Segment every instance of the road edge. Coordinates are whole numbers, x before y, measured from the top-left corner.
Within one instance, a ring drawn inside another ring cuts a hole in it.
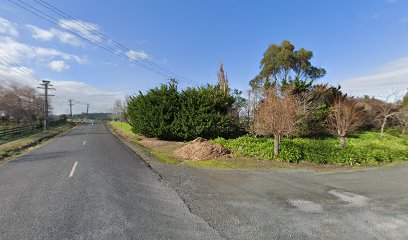
[[[122,138],[116,134],[113,128],[109,124],[105,123],[103,124],[109,132],[126,148],[133,154],[143,160],[143,161],[149,169],[159,176],[159,181],[163,183],[167,187],[174,191],[183,203],[190,213],[200,219],[207,224],[207,226],[213,230],[217,234],[220,239],[225,239],[218,230],[202,217],[194,213],[189,205],[187,204],[186,199],[180,196],[180,195],[171,185],[167,183],[165,179],[162,175],[156,168],[164,167],[165,163],[161,162],[160,160],[141,145],[137,143],[134,143]]]

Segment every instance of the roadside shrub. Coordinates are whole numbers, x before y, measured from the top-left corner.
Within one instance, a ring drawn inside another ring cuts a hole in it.
[[[143,134],[148,137],[155,137],[163,139],[176,139],[173,133],[172,125],[177,114],[179,106],[179,94],[177,90],[177,86],[173,83],[166,85],[162,85],[159,87],[152,89],[145,95],[140,92],[137,96],[130,97],[128,104],[128,111],[130,123],[134,132]]]
[[[239,134],[239,126],[227,115],[228,109],[233,105],[233,98],[221,91],[218,86],[209,86],[194,88],[188,88],[181,92],[177,90],[177,86],[174,82],[150,90],[145,94],[141,93],[130,98],[128,105],[129,120],[134,132],[143,134],[148,137],[155,137],[160,139],[173,140],[190,140],[199,137],[211,139],[219,136],[229,138]]]

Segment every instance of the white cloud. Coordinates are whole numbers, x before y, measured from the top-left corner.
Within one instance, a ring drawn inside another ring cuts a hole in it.
[[[344,81],[340,81],[339,83],[344,91],[352,95],[359,96],[367,95],[372,96],[383,97],[395,92],[405,92],[408,87],[408,57],[404,58],[401,58],[388,63],[383,66],[379,67],[374,73],[369,75],[352,78]]]
[[[26,25],[29,30],[31,31],[32,35],[33,38],[38,40],[47,41],[48,41],[54,38],[55,36],[53,32],[43,29],[39,28],[33,25]]]
[[[48,66],[51,70],[59,72],[61,72],[70,68],[70,67],[65,61],[61,60],[54,60],[50,62],[49,62]]]
[[[149,58],[148,54],[147,53],[143,51],[129,50],[130,51],[126,52],[126,56],[133,60],[140,59],[145,59]]]
[[[46,48],[33,46],[22,43],[15,40],[9,37],[0,37],[0,52],[8,53],[6,54],[15,61],[19,63],[24,60],[33,59],[42,62],[49,62],[49,61],[62,59],[68,61],[68,60],[77,62],[79,64],[83,64],[87,63],[87,59],[71,54],[66,53],[52,48]]]
[[[6,19],[0,17],[0,33],[3,34],[8,35],[13,37],[17,37],[19,34],[17,30],[17,26]]]
[[[78,33],[83,37],[93,42],[99,42],[102,40],[100,35],[95,32],[99,31],[99,27],[97,24],[86,22],[79,20],[74,20],[63,19],[59,20],[59,26],[64,29],[77,32]]]
[[[38,40],[45,41],[49,41],[54,39],[58,39],[60,42],[68,44],[72,46],[82,46],[83,44],[77,37],[69,33],[52,28],[48,30],[40,28],[36,26],[32,25],[26,25],[29,30],[31,31],[32,35],[33,38]]]
[[[31,85],[29,86],[35,85],[40,82],[33,79],[32,74],[34,74],[33,70],[23,66],[19,67],[7,65],[0,57],[0,87],[3,85],[10,85],[14,84]]]
[[[52,81],[53,86],[57,89],[54,94],[56,96],[52,98],[52,102],[54,109],[54,113],[59,114],[68,113],[68,99],[74,99],[77,101],[90,104],[90,112],[111,112],[113,105],[115,99],[124,99],[124,94],[120,92],[111,91],[107,91],[99,89],[82,82],[72,81]],[[86,105],[82,104],[78,104],[73,107],[73,113],[80,113],[86,111]]]

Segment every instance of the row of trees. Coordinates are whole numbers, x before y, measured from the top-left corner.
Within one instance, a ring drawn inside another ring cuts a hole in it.
[[[265,52],[260,63],[260,73],[249,83],[251,89],[244,98],[242,91],[230,89],[227,75],[222,63],[217,74],[218,84],[214,86],[209,85],[204,87],[188,88],[180,92],[175,81],[149,91],[145,94],[140,93],[128,99],[127,104],[118,100],[115,104],[114,113],[115,119],[122,119],[127,117],[136,132],[144,134],[149,137],[156,137],[164,139],[189,140],[199,136],[208,138],[233,136],[245,132],[274,138],[275,155],[279,154],[280,144],[282,137],[323,137],[334,135],[339,136],[341,149],[346,147],[346,137],[355,131],[378,129],[382,137],[386,126],[397,126],[401,128],[402,133],[406,133],[408,125],[408,94],[400,101],[382,100],[368,97],[356,98],[348,96],[342,92],[340,86],[330,86],[326,84],[315,84],[315,81],[325,76],[326,69],[312,65],[313,52],[302,48],[296,49],[294,45],[288,41],[283,41],[280,45],[271,44]]]
[[[30,87],[24,86],[13,86],[9,87],[0,87],[0,111],[1,121],[4,123],[8,123],[12,122],[14,124],[26,123],[29,124],[39,121],[43,116],[44,101],[42,97],[37,93],[36,89]]]
[[[320,84],[314,84],[314,81],[324,76],[326,72],[323,68],[313,66],[310,61],[313,56],[312,52],[304,49],[295,50],[294,46],[289,41],[283,41],[281,45],[272,44],[265,53],[261,63],[261,73],[250,82],[255,96],[252,101],[256,102],[252,108],[253,113],[252,131],[261,135],[273,136],[275,143],[275,155],[279,154],[280,139],[283,137],[304,136],[310,137],[323,136],[330,134],[337,135],[340,140],[341,149],[346,147],[346,136],[360,129],[373,129],[378,128],[383,137],[385,125],[401,125],[405,134],[407,123],[408,94],[402,101],[391,103],[388,98],[386,101],[368,97],[360,98],[354,98],[342,93],[339,87],[332,87]]]

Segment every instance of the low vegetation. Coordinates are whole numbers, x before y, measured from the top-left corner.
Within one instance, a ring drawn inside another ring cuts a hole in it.
[[[347,148],[343,149],[339,148],[338,143],[338,139],[333,137],[325,138],[304,138],[282,139],[281,144],[281,152],[277,157],[274,153],[274,142],[273,138],[258,138],[247,135],[239,138],[227,140],[223,138],[214,139],[213,141],[233,150],[236,156],[256,157],[270,160],[275,159],[284,161],[297,163],[302,161],[306,161],[321,164],[374,164],[391,162],[397,160],[408,160],[408,136],[404,135],[385,133],[383,138],[376,132],[365,132],[353,135],[349,139]]]

